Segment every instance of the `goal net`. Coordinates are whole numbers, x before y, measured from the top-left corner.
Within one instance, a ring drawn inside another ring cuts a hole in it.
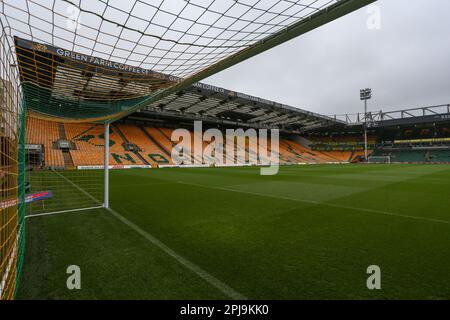
[[[22,92],[19,82],[18,70],[14,66],[15,58],[11,49],[11,43],[2,27],[0,33],[0,184],[0,299],[10,299],[14,298],[23,261],[24,243],[24,225],[25,203],[24,182],[25,178],[24,171],[24,159],[25,117],[24,106],[22,102]]]
[[[124,163],[131,161],[118,141],[113,135],[121,135],[108,127],[115,121],[144,108],[155,111],[165,108],[160,99],[167,99],[205,78],[367,5],[376,0],[272,0],[240,1],[218,0],[201,1],[99,0],[86,1],[74,0],[1,0],[0,5],[0,28],[1,141],[0,258],[0,299],[12,299],[17,291],[23,258],[23,242],[26,204],[28,215],[45,214],[109,206],[109,183],[108,169],[111,164],[110,147],[115,157]]]
[[[104,174],[103,170],[105,141],[104,136],[104,125],[100,125],[80,123],[65,123],[42,120],[28,115],[26,121],[26,142],[25,146],[26,162],[26,180],[25,189],[28,198],[27,215],[63,213],[68,211],[98,208],[103,206],[104,188]]]
[[[389,156],[369,156],[368,159],[368,163],[372,163],[387,164],[391,163],[391,157]]]

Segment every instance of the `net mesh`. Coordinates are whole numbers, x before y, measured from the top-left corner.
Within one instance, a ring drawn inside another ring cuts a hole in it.
[[[95,126],[112,122],[181,90],[196,82],[368,4],[376,0],[128,0],[0,0],[0,89],[1,131],[0,266],[0,299],[13,299],[17,291],[24,249],[25,202],[30,215],[96,207],[103,203],[103,172],[100,165],[87,171],[75,170],[74,161],[80,163],[100,162],[95,155],[105,144]],[[132,161],[121,150],[112,148],[117,161]],[[46,121],[46,130],[32,131],[36,121]],[[61,143],[72,144],[69,148],[62,147]]]
[[[28,108],[37,112],[37,116],[61,119],[65,121],[106,121],[122,117],[131,110],[144,106],[147,101],[190,79],[229,58],[238,56],[263,44],[266,40],[299,22],[307,20],[320,11],[344,1],[332,0],[305,0],[301,1],[283,0],[217,0],[197,1],[175,0],[168,1],[74,0],[3,0],[0,6],[1,17],[9,35],[15,37],[20,73]]]
[[[0,299],[10,299],[14,298],[23,261],[24,235],[24,211],[25,207],[24,180],[24,153],[25,115],[21,99],[22,93],[18,80],[18,72],[14,65],[15,57],[10,40],[6,35],[2,27],[0,33],[0,163],[0,176],[1,182],[0,193]]]

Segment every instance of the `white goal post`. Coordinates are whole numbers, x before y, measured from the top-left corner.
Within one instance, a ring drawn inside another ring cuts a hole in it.
[[[389,156],[369,156],[368,159],[368,163],[383,163],[390,164],[391,162],[391,157]]]

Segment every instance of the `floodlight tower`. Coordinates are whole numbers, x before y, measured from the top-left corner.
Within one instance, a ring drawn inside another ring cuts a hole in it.
[[[360,92],[360,99],[365,102],[364,103],[364,133],[365,153],[365,160],[367,163],[368,159],[368,150],[367,131],[367,101],[371,99],[372,97],[372,89],[368,88],[365,89],[361,89]]]

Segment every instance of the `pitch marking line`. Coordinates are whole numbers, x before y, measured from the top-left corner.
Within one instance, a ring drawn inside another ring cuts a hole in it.
[[[97,203],[97,204],[102,205],[101,201],[100,201],[93,196],[89,193],[76,184],[72,181],[63,175],[54,170],[52,170],[53,172],[68,182],[72,185],[78,190],[83,193],[87,196],[92,200]]]
[[[188,269],[207,282],[219,290],[224,294],[229,297],[236,300],[248,300],[245,296],[230,287],[220,280],[210,274],[199,266],[183,257],[155,237],[124,217],[113,209],[107,207],[107,209],[113,216],[145,238],[151,243],[173,258]],[[87,195],[90,198],[98,202],[92,195],[61,174],[57,173],[59,175],[80,191]]]
[[[130,221],[112,209],[110,208],[106,210],[108,210],[120,221],[134,230],[154,245],[176,260],[181,264],[207,282],[218,289],[224,294],[229,297],[233,299],[240,300],[246,300],[247,298],[224,283],[220,280],[213,276],[197,265],[188,260],[181,256],[159,240]]]
[[[148,186],[165,185],[170,184],[174,184],[177,182],[161,182],[155,183],[150,182],[150,183],[132,184],[126,184],[120,185],[110,186],[110,190],[112,188],[124,188],[135,187]]]
[[[47,216],[61,214],[74,212],[81,211],[89,211],[91,210],[103,208],[103,206],[96,206],[94,207],[85,208],[77,209],[66,210],[51,212],[47,213],[35,214],[30,214],[25,216],[25,219],[37,217]]]
[[[321,202],[317,201],[309,200],[304,200],[300,199],[281,196],[278,196],[255,192],[238,190],[229,188],[218,187],[178,181],[178,183],[188,185],[225,191],[254,195],[264,197],[280,199],[293,201],[313,204],[345,209],[354,210],[383,215],[390,216],[398,217],[415,220],[422,221],[437,223],[446,224],[450,225],[450,221],[443,220],[416,216],[406,215],[400,214],[384,211],[372,209],[341,205]]]

